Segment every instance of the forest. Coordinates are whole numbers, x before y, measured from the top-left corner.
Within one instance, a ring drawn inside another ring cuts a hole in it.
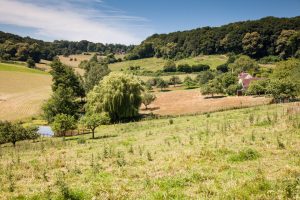
[[[101,54],[118,53],[125,53],[134,47],[120,44],[110,44],[94,43],[86,40],[78,41],[79,42],[72,41],[60,40],[56,40],[52,42],[47,42],[40,40],[33,39],[29,37],[23,37],[9,33],[7,33],[0,31],[0,60],[8,61],[9,60],[22,61],[26,61],[30,59],[37,63],[42,59],[49,60],[53,60],[54,56],[63,55],[67,56],[73,54],[80,54],[84,52],[97,52]]]
[[[155,34],[149,37],[133,49],[130,54],[126,57],[128,60],[132,60],[149,57],[161,57],[169,59],[180,59],[203,54],[205,55],[231,53],[240,54],[244,54],[256,59],[268,56],[273,56],[275,55],[285,59],[289,57],[300,57],[299,47],[300,49],[300,17],[299,17],[286,18],[267,17],[257,20],[238,22],[232,23],[218,27],[207,27],[199,28],[187,31],[180,31],[167,34]]]

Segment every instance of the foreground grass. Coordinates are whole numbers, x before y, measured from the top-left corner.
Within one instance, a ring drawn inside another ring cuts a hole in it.
[[[24,65],[18,64],[12,64],[4,63],[0,63],[0,72],[3,71],[21,72],[29,73],[42,74],[49,74],[45,72],[40,70],[34,69],[29,68]]]
[[[89,135],[67,138],[63,140],[59,138],[44,138],[34,142],[19,142],[15,150],[8,144],[2,145],[0,153],[0,199],[172,199],[298,199],[300,192],[300,104],[269,105],[230,111],[218,112],[207,115],[188,116],[169,119],[159,119],[100,127],[97,131],[97,139],[91,140]]]
[[[142,70],[153,71],[162,70],[167,60],[160,58],[152,57],[154,58],[147,58],[143,59],[126,61],[110,64],[109,67],[112,71],[116,71],[125,70],[129,68],[131,66],[140,66]],[[223,64],[227,61],[227,57],[223,55],[211,55],[207,56],[200,56],[188,58],[176,61],[176,64],[187,64],[191,65],[200,64],[207,64],[213,69],[214,69],[219,65]]]

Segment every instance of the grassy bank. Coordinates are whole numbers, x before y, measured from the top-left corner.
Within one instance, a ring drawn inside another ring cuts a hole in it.
[[[43,138],[38,141],[19,142],[15,150],[10,144],[2,145],[0,153],[0,199],[77,199],[141,199],[268,199],[299,198],[300,150],[300,103],[294,104],[270,105],[215,113],[203,115],[179,117],[171,119],[160,119],[105,126],[97,128],[97,139],[91,140],[89,135],[66,138]]]

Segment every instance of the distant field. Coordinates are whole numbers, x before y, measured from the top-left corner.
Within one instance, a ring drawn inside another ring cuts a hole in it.
[[[246,107],[260,105],[268,104],[271,99],[263,97],[241,96],[233,96],[218,98],[207,98],[201,94],[199,89],[185,90],[174,90],[172,86],[170,88],[175,91],[163,92],[156,92],[157,99],[149,106],[149,110],[144,110],[144,107],[142,107],[142,113],[152,113],[160,115],[177,115],[198,113],[211,112],[220,110],[224,110],[233,108]]]
[[[184,116],[102,126],[96,130],[96,139],[92,140],[90,135],[63,138],[44,138],[34,141],[17,142],[16,149],[10,144],[1,145],[0,152],[0,199],[36,199],[40,200],[55,199],[115,199],[134,199],[153,200],[174,199],[178,200],[207,199],[236,199],[240,200],[261,199],[268,200],[291,199],[299,200],[300,146],[300,103],[290,103],[288,104],[271,105],[213,113],[209,115]]]
[[[48,73],[38,70],[29,68],[24,65],[18,64],[12,64],[4,63],[0,63],[0,72],[2,71],[19,72],[31,73],[38,74],[46,74]]]
[[[153,57],[155,58],[147,58],[143,59],[126,61],[110,64],[109,66],[112,71],[120,71],[121,69],[125,70],[129,68],[127,67],[134,66],[140,66],[142,70],[145,70],[154,71],[163,69],[164,64],[168,61],[161,58],[157,58]],[[210,65],[211,68],[214,69],[219,65],[224,63],[227,61],[227,57],[223,55],[211,55],[207,56],[199,56],[191,58],[181,59],[183,60],[176,61],[176,64],[183,64],[185,63],[190,65],[199,64],[206,64]]]
[[[0,63],[0,120],[17,120],[27,118],[40,113],[40,108],[44,100],[46,100],[50,96],[51,92],[51,76],[44,72],[38,70],[30,69],[26,67],[20,65],[6,64]]]

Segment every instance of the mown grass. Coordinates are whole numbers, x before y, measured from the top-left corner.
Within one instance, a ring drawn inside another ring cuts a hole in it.
[[[34,69],[29,68],[24,65],[20,64],[14,64],[4,63],[0,63],[0,71],[4,71],[21,72],[29,73],[42,74],[49,74],[45,72],[40,70]]]
[[[164,65],[167,61],[167,60],[161,58],[157,58],[153,57],[155,58],[147,58],[143,59],[126,61],[110,64],[109,67],[112,71],[116,71],[125,70],[129,68],[131,66],[140,66],[142,71],[143,70],[152,71],[162,70]],[[210,69],[215,69],[217,66],[222,64],[226,62],[227,61],[227,57],[223,55],[210,55],[206,56],[200,56],[188,58],[176,61],[174,62],[178,65],[179,64],[187,64],[191,65],[200,64],[207,64],[212,68]]]
[[[15,150],[10,144],[2,145],[0,149],[0,199],[172,199],[298,199],[300,192],[300,103],[295,103],[278,105],[270,105],[213,113],[209,115],[201,115],[149,120],[104,126],[97,129],[96,139],[92,140],[90,135],[65,138],[43,138],[36,141],[18,142]],[[271,121],[262,125],[261,121]]]

